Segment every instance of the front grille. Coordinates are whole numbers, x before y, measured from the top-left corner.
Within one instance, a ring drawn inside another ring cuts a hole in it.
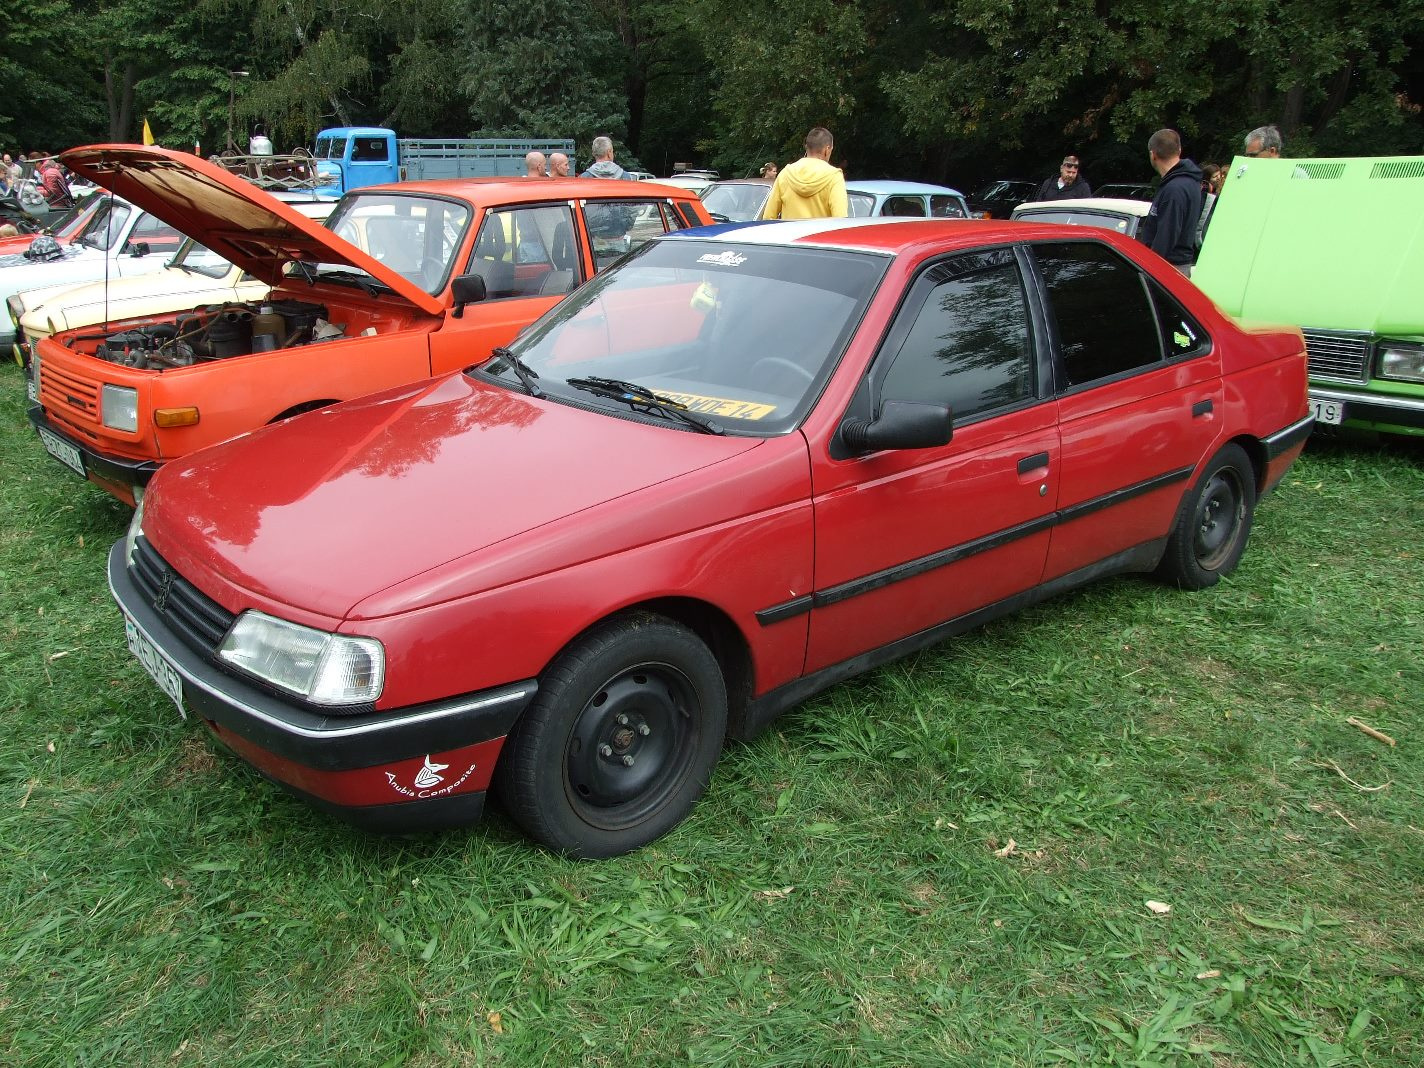
[[[1308,356],[1308,372],[1311,377],[1332,379],[1350,382],[1363,382],[1368,380],[1368,367],[1369,340],[1367,336],[1356,334],[1339,334],[1304,330]]]
[[[141,535],[136,542],[130,574],[145,599],[186,643],[199,652],[212,656],[236,617],[202,593],[179,575]]]
[[[40,399],[43,406],[65,416],[67,420],[81,426],[99,427],[100,423],[99,396],[100,388],[98,384],[55,367],[49,362],[41,361]]]

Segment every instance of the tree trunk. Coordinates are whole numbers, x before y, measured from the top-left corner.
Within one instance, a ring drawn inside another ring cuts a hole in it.
[[[133,100],[136,72],[132,63],[126,63],[116,72],[116,62],[112,56],[106,56],[104,67],[104,78],[110,142],[123,142],[129,140],[133,122]]]

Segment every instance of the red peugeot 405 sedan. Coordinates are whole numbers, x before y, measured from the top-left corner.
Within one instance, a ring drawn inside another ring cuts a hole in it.
[[[329,407],[171,462],[157,475],[108,567],[131,649],[176,704],[267,776],[340,815],[379,829],[427,828],[476,820],[491,789],[530,836],[569,855],[603,858],[642,846],[678,825],[705,789],[725,739],[750,737],[785,709],[839,680],[1037,600],[1114,572],[1153,572],[1186,589],[1209,587],[1239,563],[1258,500],[1284,476],[1309,433],[1304,342],[1296,329],[1244,331],[1145,247],[1100,229],[1025,224],[844,219],[710,227],[656,239],[575,291],[494,356],[461,372]]]

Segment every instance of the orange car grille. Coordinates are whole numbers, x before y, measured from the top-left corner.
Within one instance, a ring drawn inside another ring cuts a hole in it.
[[[101,418],[100,407],[100,387],[97,383],[41,362],[40,402],[46,409],[68,422],[80,427],[99,427]]]

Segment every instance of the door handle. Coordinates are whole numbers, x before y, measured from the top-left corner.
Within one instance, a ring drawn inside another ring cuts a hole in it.
[[[1211,413],[1213,410],[1213,400],[1207,399],[1193,403],[1192,410],[1192,414],[1193,418],[1198,418]]]
[[[1049,464],[1050,456],[1046,451],[1019,459],[1017,466],[1018,474],[1025,475],[1036,470],[1046,468]]]

